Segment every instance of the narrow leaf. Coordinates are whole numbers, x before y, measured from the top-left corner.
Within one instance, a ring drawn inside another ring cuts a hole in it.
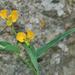
[[[35,53],[32,49],[33,48],[29,48],[28,46],[25,45],[27,44],[24,44],[24,48],[25,48],[29,56],[34,67],[36,71],[37,75],[39,75],[39,69],[38,66],[39,68],[37,61],[37,59]]]
[[[0,51],[12,52],[10,53],[14,52],[12,53],[19,53],[20,51],[20,50],[17,45],[12,45],[14,44],[9,43],[6,41],[0,41]]]
[[[37,49],[36,54],[37,58],[39,58],[40,57],[48,51],[48,49],[54,46],[59,42],[72,33],[75,32],[75,28],[71,28],[73,29],[69,29],[69,30],[64,32],[64,33],[59,35],[52,40],[48,43],[46,44],[42,47]]]

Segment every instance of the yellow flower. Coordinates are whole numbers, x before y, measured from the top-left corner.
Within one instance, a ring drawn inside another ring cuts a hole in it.
[[[20,42],[22,43],[23,42],[26,40],[26,34],[23,32],[18,32],[16,36],[16,39]]]
[[[27,33],[27,38],[29,41],[33,40],[35,36],[34,32],[33,32],[30,30],[28,30]]]
[[[18,11],[17,10],[13,10],[9,16],[8,17],[6,22],[7,26],[12,26],[12,23],[16,22],[18,18],[19,14],[18,16]]]
[[[12,23],[16,22],[19,16],[19,15],[17,10],[12,10],[9,16],[8,14],[8,10],[4,9],[0,11],[0,17],[5,20],[6,20],[6,22],[7,26],[11,26],[12,24]]]
[[[6,19],[8,14],[8,10],[4,9],[0,11],[0,16],[2,19]]]
[[[8,19],[11,19],[12,22],[16,22],[19,16],[19,15],[17,10],[12,10],[11,14],[8,16]]]

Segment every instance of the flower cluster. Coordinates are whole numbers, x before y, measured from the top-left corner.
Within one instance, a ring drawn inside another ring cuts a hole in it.
[[[19,14],[17,10],[12,10],[11,13],[8,13],[8,10],[4,9],[0,11],[0,17],[4,20],[6,21],[6,25],[8,26],[12,26],[12,24],[16,22],[19,16]],[[34,39],[34,32],[30,31],[32,30],[27,30],[26,33],[22,32],[18,32],[16,35],[17,42],[18,41],[22,43],[25,42],[26,44],[30,44],[28,43]]]
[[[34,39],[35,35],[33,31],[29,30],[25,33],[23,32],[18,32],[16,36],[16,38],[19,42],[23,43],[24,41],[26,43],[32,41]]]
[[[10,14],[7,9],[4,9],[0,11],[0,17],[4,20],[6,20],[6,25],[8,26],[12,26],[13,23],[16,22],[19,16],[18,11],[16,10],[12,10]]]

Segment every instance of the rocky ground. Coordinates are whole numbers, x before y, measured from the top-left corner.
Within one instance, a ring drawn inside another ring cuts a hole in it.
[[[0,6],[1,10],[3,8],[9,9],[7,10],[17,9],[20,13],[21,14],[19,19],[15,25],[19,25],[20,26],[22,31],[26,30],[30,28],[31,29],[35,32],[36,36],[36,37],[33,42],[35,48],[41,47],[42,46],[46,43],[47,43],[57,35],[66,31],[71,28],[75,27],[75,0],[0,0]],[[54,47],[49,50],[43,57],[40,58],[42,59],[39,63],[40,67],[41,75],[75,75],[75,32],[68,37],[63,40]],[[5,53],[0,53],[0,75],[33,75],[32,71],[18,59],[16,59],[14,55],[9,54]],[[0,36],[0,40],[7,40],[11,42],[11,43],[15,43],[17,41],[8,33],[11,33],[11,28],[6,28],[6,30],[4,30],[5,33],[1,35]],[[0,21],[0,31],[2,31],[5,26],[4,23],[4,21]],[[18,31],[17,29],[16,31]]]

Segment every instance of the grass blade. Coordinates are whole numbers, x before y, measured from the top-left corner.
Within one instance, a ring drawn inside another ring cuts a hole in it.
[[[36,71],[36,75],[40,75],[39,70],[39,66],[37,62],[37,59],[35,53],[32,49],[25,45],[27,44],[24,44],[24,45],[25,50],[26,48],[27,54],[28,54],[33,65]]]
[[[73,29],[69,29],[69,30],[64,32],[64,33],[59,35],[52,40],[48,43],[46,44],[42,47],[37,49],[36,54],[37,58],[41,57],[42,55],[48,51],[48,49],[54,46],[59,42],[72,33],[75,32],[75,28],[71,28]]]
[[[6,42],[8,41],[0,41],[0,51],[4,51],[12,53],[12,52],[15,53],[20,53],[20,50],[17,45],[11,45],[13,44]]]

